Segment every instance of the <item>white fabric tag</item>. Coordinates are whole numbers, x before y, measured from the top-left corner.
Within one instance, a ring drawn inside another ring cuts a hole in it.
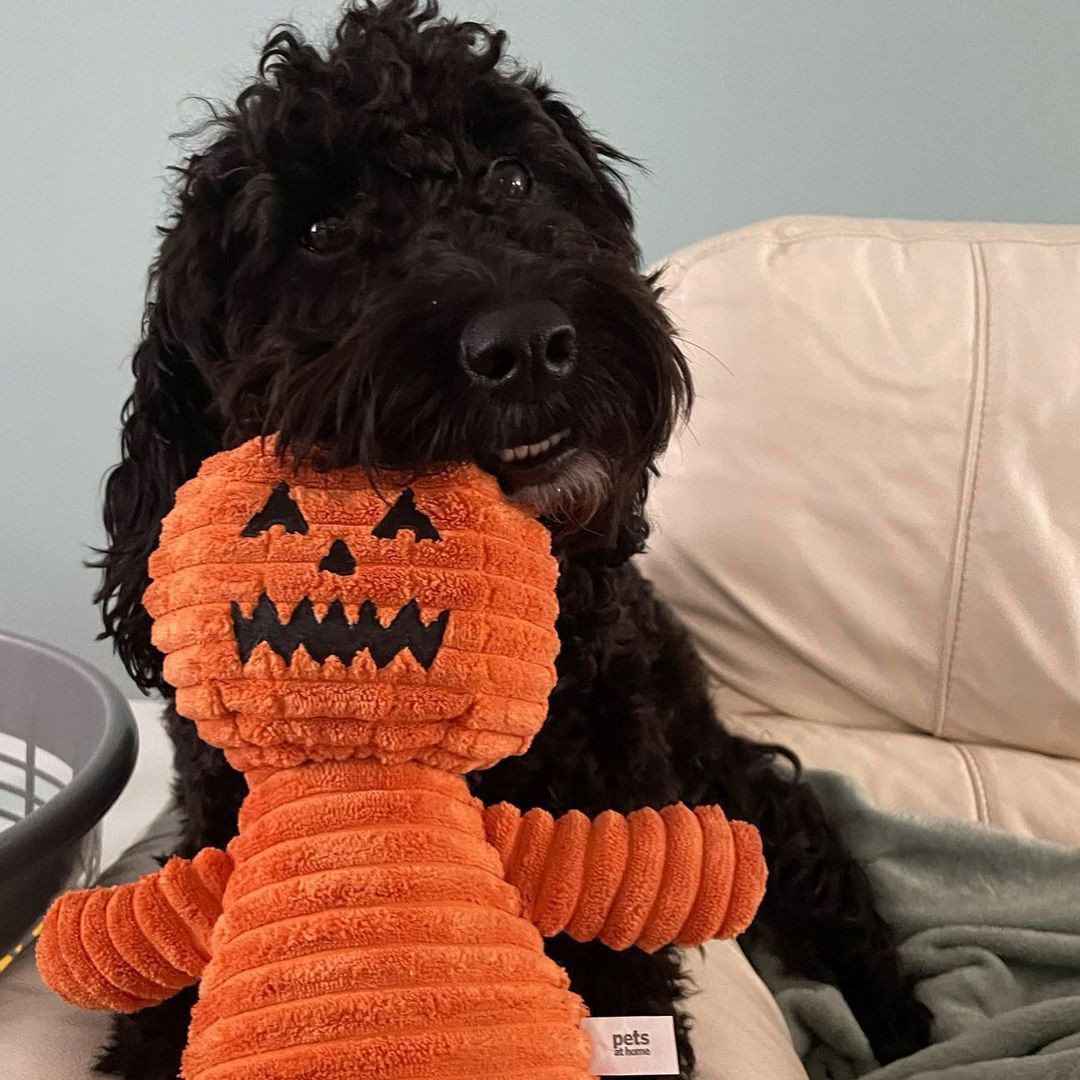
[[[582,1020],[582,1027],[591,1038],[593,1051],[589,1071],[601,1077],[637,1075],[678,1075],[679,1068],[672,1015],[657,1016],[605,1017],[590,1017]]]

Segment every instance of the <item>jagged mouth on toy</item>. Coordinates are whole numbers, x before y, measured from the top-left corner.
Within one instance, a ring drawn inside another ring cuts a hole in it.
[[[246,664],[257,646],[264,642],[288,664],[301,644],[312,659],[321,664],[336,656],[347,668],[361,651],[367,650],[378,669],[384,667],[406,648],[424,669],[430,669],[440,651],[450,613],[446,609],[427,624],[423,620],[418,602],[414,598],[399,609],[388,625],[380,621],[376,605],[368,599],[361,603],[356,619],[350,619],[341,600],[334,600],[321,620],[317,617],[312,600],[305,596],[293,609],[287,620],[282,620],[275,602],[264,592],[260,597],[250,617],[245,615],[239,603],[233,600],[231,608],[234,631],[241,662]]]

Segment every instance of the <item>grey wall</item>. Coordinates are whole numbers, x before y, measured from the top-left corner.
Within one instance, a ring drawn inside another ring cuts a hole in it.
[[[1080,221],[1080,1],[1062,0],[454,0],[452,11],[499,21],[511,34],[515,54],[541,64],[615,142],[648,161],[654,174],[636,185],[643,246],[651,258],[714,232],[785,212],[820,212],[911,217]],[[100,0],[90,5],[64,0],[0,0],[4,36],[0,78],[0,624],[62,645],[121,675],[106,646],[92,642],[98,623],[88,600],[96,576],[80,567],[88,546],[100,542],[99,481],[116,456],[118,410],[128,388],[126,360],[136,340],[145,268],[153,253],[165,168],[176,152],[165,136],[194,115],[179,103],[190,92],[229,96],[252,66],[259,37],[272,21],[292,15],[313,30],[326,24],[336,5],[275,0]]]

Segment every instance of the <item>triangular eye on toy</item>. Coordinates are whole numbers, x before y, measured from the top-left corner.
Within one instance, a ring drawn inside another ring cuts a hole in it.
[[[309,526],[299,507],[289,493],[288,483],[282,481],[274,487],[270,496],[263,508],[252,517],[241,533],[245,537],[255,537],[266,531],[273,525],[278,524],[282,525],[287,533],[308,534]]]
[[[374,529],[372,535],[381,539],[395,539],[401,529],[406,529],[412,531],[416,540],[428,540],[441,541],[441,536],[428,516],[416,507],[414,492],[411,488],[406,488],[401,494],[391,508]]]

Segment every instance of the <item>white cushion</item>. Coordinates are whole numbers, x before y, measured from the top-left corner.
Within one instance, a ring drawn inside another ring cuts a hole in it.
[[[697,1056],[699,1080],[806,1080],[807,1074],[797,1055],[776,1001],[734,941],[709,942],[702,950],[687,950],[687,972],[701,992],[689,1000],[689,1008],[694,1018],[693,1039]]]
[[[729,726],[760,741],[778,742],[797,752],[805,767],[840,770],[857,780],[881,809],[899,814],[953,818],[1029,838],[1069,845],[1080,844],[1080,762],[1022,750],[945,740],[918,733],[860,730],[766,714],[727,714]]]
[[[843,770],[860,781],[880,807],[902,813],[945,815],[1052,841],[1080,843],[1080,700],[1080,228],[785,217],[714,238],[673,255],[663,277],[667,305],[680,330],[699,394],[691,425],[667,453],[651,504],[656,530],[643,567],[691,629],[714,678],[717,710],[739,731],[792,747],[809,766]],[[703,1077],[805,1077],[770,998],[735,946],[709,948],[695,1008]]]
[[[658,527],[647,569],[689,623],[718,679],[771,713],[854,727],[891,728],[1080,757],[1080,227],[968,225],[807,218],[775,220],[701,243],[674,256],[664,277],[667,304],[682,331],[699,393],[692,426],[668,454],[652,505]]]

